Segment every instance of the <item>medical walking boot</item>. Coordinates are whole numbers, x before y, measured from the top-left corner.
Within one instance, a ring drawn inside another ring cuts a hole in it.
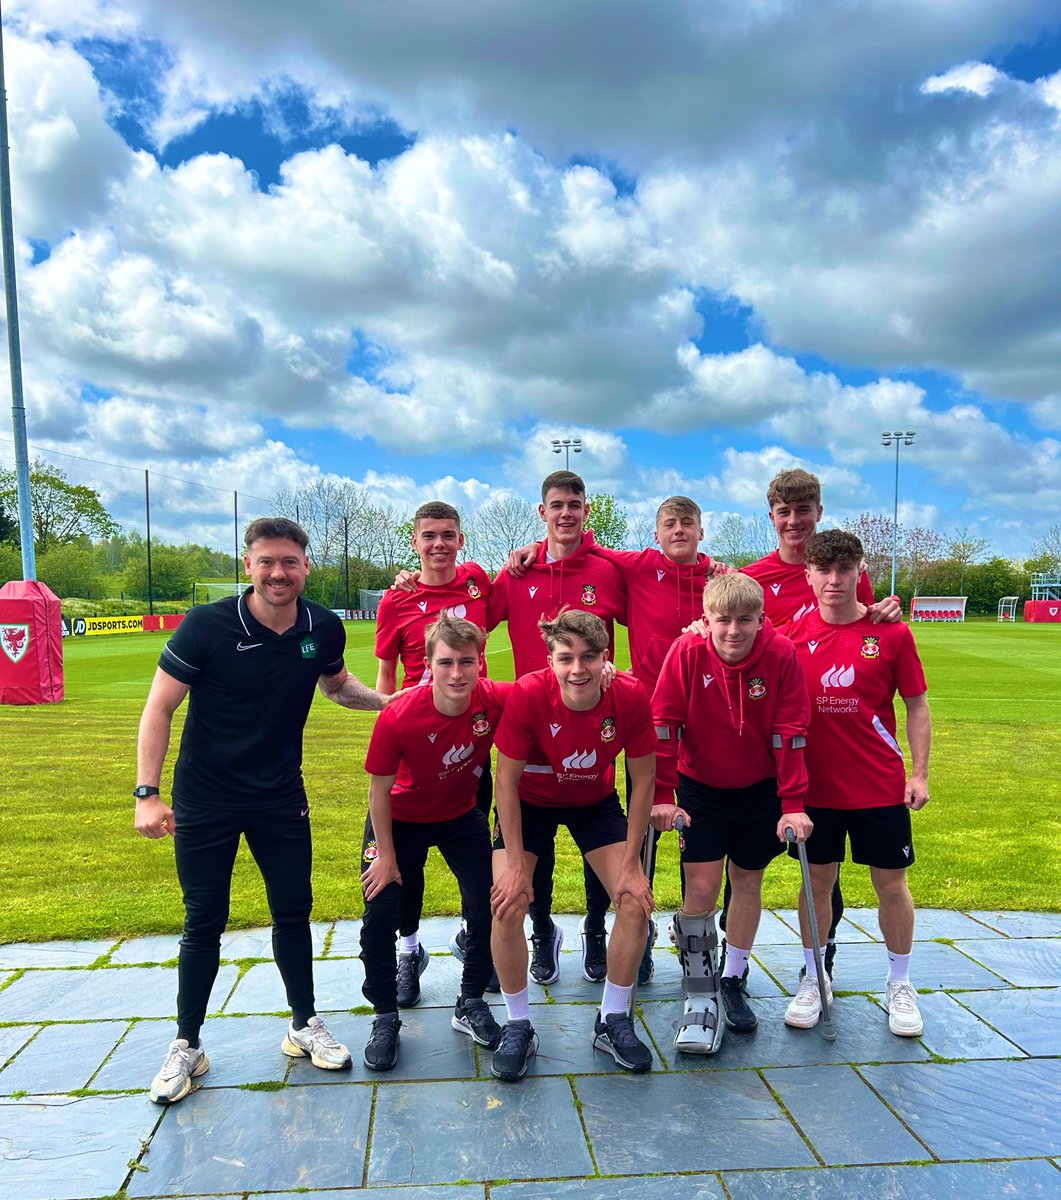
[[[726,1026],[721,1004],[718,936],[715,924],[715,911],[691,917],[679,911],[674,915],[673,928],[683,974],[684,1014],[678,1023],[674,1044],[677,1050],[684,1053],[708,1055],[716,1053],[721,1046]]]

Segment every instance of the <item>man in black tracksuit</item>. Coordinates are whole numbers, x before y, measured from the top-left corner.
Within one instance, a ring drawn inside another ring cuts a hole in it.
[[[191,610],[163,650],[139,728],[135,829],[148,838],[174,837],[176,865],[186,912],[178,966],[178,1032],[151,1087],[151,1100],[165,1104],[181,1100],[210,1065],[198,1038],[220,959],[220,937],[227,923],[232,867],[242,834],[265,880],[273,927],[273,954],[285,985],[292,1018],[281,1048],[292,1057],[309,1056],[315,1065],[328,1070],[350,1066],[350,1055],[315,1014],[309,917],[312,903],[309,810],[301,772],[302,736],[315,688],[346,707],[379,711],[385,700],[347,672],[344,664],[345,630],[333,612],[302,598],[309,567],[306,533],[292,521],[268,518],[253,522],[246,531],[244,565],[253,586],[242,594]],[[174,712],[189,693],[189,707],[175,769],[172,809],[158,790]]]

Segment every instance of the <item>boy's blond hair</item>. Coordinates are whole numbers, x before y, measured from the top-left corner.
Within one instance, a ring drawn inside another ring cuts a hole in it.
[[[455,617],[447,613],[443,614],[425,630],[425,661],[429,663],[439,642],[452,649],[458,651],[473,643],[477,652],[481,653],[486,641],[486,634],[480,627],[467,620]]]
[[[756,580],[739,572],[728,572],[711,578],[705,587],[703,600],[705,613],[733,614],[756,613],[764,608],[764,596],[762,587]]]
[[[571,647],[573,637],[581,638],[591,649],[601,652],[609,648],[609,636],[604,622],[598,617],[582,610],[564,607],[559,610],[551,620],[543,618],[538,623],[543,638],[551,655],[558,643]]]
[[[819,479],[814,475],[800,468],[780,471],[769,484],[767,495],[768,505],[771,510],[776,503],[793,504],[802,501],[810,501],[821,508],[821,487]]]
[[[661,520],[666,512],[672,512],[681,517],[690,517],[696,520],[698,524],[702,525],[702,513],[700,508],[691,498],[681,495],[667,497],[659,506],[656,516],[656,526],[658,527]]]

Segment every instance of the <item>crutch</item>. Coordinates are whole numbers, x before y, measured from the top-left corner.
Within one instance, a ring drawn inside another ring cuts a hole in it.
[[[656,846],[658,839],[654,836],[655,832],[650,820],[647,828],[644,844],[642,850],[642,868],[646,878],[651,879]],[[629,1015],[632,1022],[634,1020],[636,1004],[638,980],[636,972],[635,975],[629,1005]],[[675,829],[679,834],[685,829],[684,817],[679,814],[676,820]],[[650,917],[650,921],[655,918]]]
[[[788,842],[796,844],[801,870],[805,902],[807,908],[820,997],[822,1009],[821,1032],[823,1039],[831,1041],[836,1039],[836,1032],[833,1025],[817,921],[817,915],[815,906],[805,843],[797,840],[794,829],[790,826],[785,828],[785,836]]]

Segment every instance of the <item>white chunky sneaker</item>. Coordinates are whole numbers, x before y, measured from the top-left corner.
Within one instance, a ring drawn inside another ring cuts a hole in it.
[[[291,1057],[310,1057],[312,1064],[320,1069],[336,1070],[351,1066],[351,1056],[346,1046],[338,1042],[321,1019],[314,1015],[303,1030],[296,1030],[290,1023],[281,1047],[283,1052]]]
[[[799,989],[788,1006],[784,1018],[785,1023],[791,1027],[809,1029],[817,1025],[822,1013],[822,1007],[817,978],[805,976],[800,981]],[[826,994],[831,1005],[832,999],[831,988],[827,979],[826,984]]]
[[[202,1046],[192,1049],[186,1040],[178,1039],[171,1043],[162,1067],[153,1079],[149,1094],[152,1101],[158,1104],[173,1104],[184,1098],[192,1088],[192,1080],[204,1074],[209,1069],[209,1061]]]
[[[905,1037],[918,1037],[923,1033],[924,1023],[918,1007],[916,991],[908,981],[888,982],[886,987],[885,1000],[888,1016],[889,1029],[895,1035]]]

